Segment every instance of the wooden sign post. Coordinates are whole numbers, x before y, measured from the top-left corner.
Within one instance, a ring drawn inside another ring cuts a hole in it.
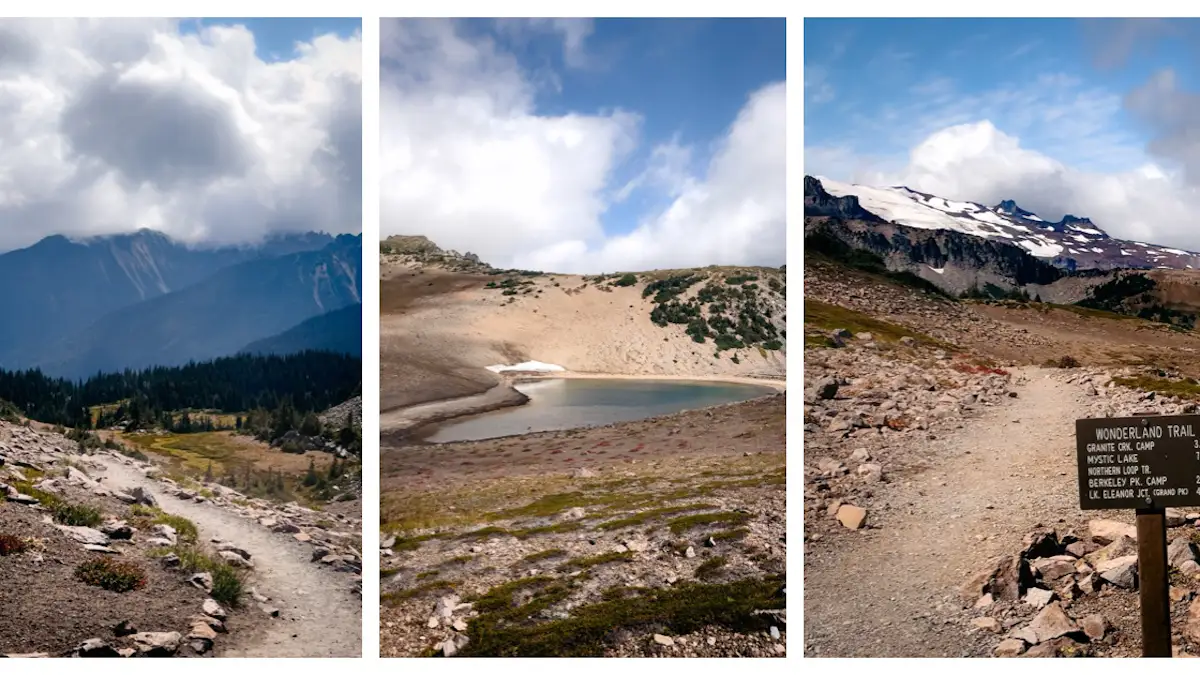
[[[1138,570],[1144,657],[1171,657],[1171,635],[1165,511],[1167,507],[1200,506],[1200,415],[1170,416],[1143,414],[1136,417],[1085,419],[1076,421],[1077,457],[1081,508],[1085,510],[1136,508],[1138,547]]]

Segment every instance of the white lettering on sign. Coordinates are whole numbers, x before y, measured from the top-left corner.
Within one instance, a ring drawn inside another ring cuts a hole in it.
[[[1189,424],[1185,425],[1167,425],[1168,436],[1172,438],[1194,438],[1195,436],[1192,429],[1192,425]]]
[[[1096,429],[1096,436],[1097,440],[1105,441],[1114,440],[1138,440],[1150,438],[1161,438],[1163,434],[1163,427],[1155,426],[1124,426],[1122,427],[1108,427]]]

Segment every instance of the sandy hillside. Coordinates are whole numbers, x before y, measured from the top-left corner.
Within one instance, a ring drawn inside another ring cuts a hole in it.
[[[381,314],[382,410],[482,392],[500,382],[485,366],[534,360],[560,365],[570,371],[595,373],[711,377],[785,377],[785,352],[752,347],[722,351],[717,359],[712,340],[700,345],[687,334],[685,324],[656,325],[650,320],[654,297],[642,297],[647,283],[670,274],[639,275],[638,283],[625,288],[579,276],[554,274],[520,277],[514,294],[504,295],[504,288],[488,288],[487,283],[500,283],[510,276],[448,269],[388,253],[381,256]],[[782,325],[785,295],[766,289],[765,282],[773,276],[783,283],[783,272],[758,268],[752,271],[763,278],[762,299],[772,307]],[[697,270],[720,285],[729,271]],[[705,285],[701,281],[680,295],[680,299],[692,298]]]

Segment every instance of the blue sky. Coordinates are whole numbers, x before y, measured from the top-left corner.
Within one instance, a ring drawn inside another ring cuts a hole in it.
[[[562,39],[547,33],[514,36],[490,21],[472,22],[467,30],[488,34],[511,51],[525,70],[547,76],[535,99],[538,115],[595,114],[618,107],[641,115],[641,144],[612,175],[614,190],[639,174],[656,145],[674,140],[693,149],[689,169],[702,172],[709,161],[716,141],[724,135],[751,93],[770,83],[786,79],[786,31],[784,19],[597,19],[577,61],[568,65]],[[608,233],[624,233],[635,229],[646,211],[664,207],[670,197],[642,190],[624,202],[612,204],[602,218]]]
[[[1045,217],[1056,218],[1065,213],[1088,216],[1111,234],[1200,250],[1200,230],[1193,225],[1200,206],[1200,40],[1200,21],[1192,19],[809,19],[805,21],[804,110],[805,173],[864,184],[905,185],[941,196],[990,204],[1009,197]]]
[[[896,158],[931,133],[952,124],[988,119],[1001,131],[1019,136],[1022,147],[1037,150],[1080,169],[1111,171],[1126,169],[1141,161],[1152,132],[1124,107],[1123,97],[1163,68],[1175,71],[1181,89],[1200,87],[1200,72],[1194,69],[1200,37],[1200,22],[1182,19],[1158,25],[1123,21],[1060,19],[807,19],[805,25],[805,145],[810,146],[841,146],[860,154]]]
[[[298,42],[308,42],[318,35],[333,33],[342,38],[349,38],[361,29],[361,18],[198,18],[181,20],[180,29],[182,33],[194,33],[199,25],[243,25],[255,35],[257,56],[267,61],[289,60],[294,54],[294,45]]]
[[[381,22],[381,87],[382,234],[426,234],[445,247],[476,252],[492,264],[566,272],[718,264],[782,264],[785,221],[786,32],[784,19],[499,19],[455,20],[389,19]]]

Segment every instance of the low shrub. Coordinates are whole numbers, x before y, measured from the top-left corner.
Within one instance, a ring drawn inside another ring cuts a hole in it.
[[[1072,368],[1076,368],[1080,366],[1080,362],[1072,356],[1067,355],[1056,359],[1050,359],[1046,364],[1047,366],[1052,367],[1065,369]]]
[[[73,526],[94,527],[102,521],[102,513],[94,507],[81,504],[73,504],[65,502],[59,502],[52,507],[54,520],[64,525]]]
[[[76,567],[74,574],[75,578],[87,584],[100,587],[104,589],[120,593],[126,592],[144,587],[146,583],[146,576],[144,570],[135,563],[117,561],[106,557],[97,557],[83,563]]]
[[[231,607],[239,607],[243,592],[244,576],[242,572],[223,560],[212,557],[196,547],[190,546],[176,546],[172,550],[180,558],[180,569],[186,573],[201,572],[208,572],[212,575],[213,587],[210,596],[215,600]]]
[[[722,568],[726,565],[727,559],[725,556],[714,556],[701,563],[696,569],[694,574],[696,578],[706,580],[714,578],[719,575]]]
[[[14,535],[8,534],[0,534],[0,556],[16,554],[26,551],[29,547],[25,540]]]

